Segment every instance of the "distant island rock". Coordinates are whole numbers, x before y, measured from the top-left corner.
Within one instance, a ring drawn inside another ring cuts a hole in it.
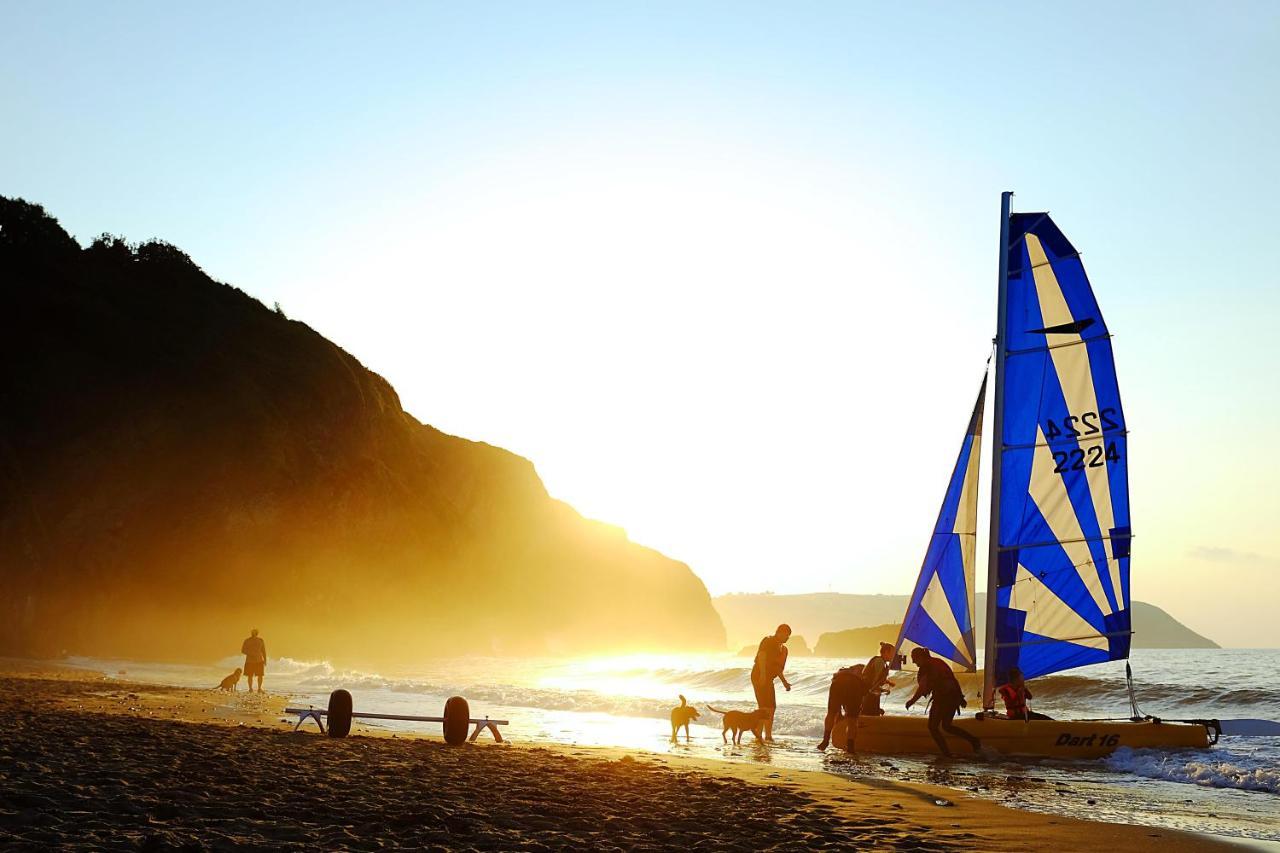
[[[810,648],[802,635],[794,634],[787,641],[788,657],[800,657],[813,656],[816,652]],[[738,657],[749,657],[754,658],[758,650],[759,641],[743,646],[738,653]]]
[[[891,623],[877,626],[856,628],[835,632],[825,632],[820,636],[814,651],[814,656],[840,658],[869,658],[879,652],[881,642],[895,643],[901,628],[901,623]]]
[[[787,595],[738,593],[716,597],[713,601],[725,625],[731,646],[743,643],[783,621],[809,636],[819,636],[814,651],[816,656],[863,657],[875,653],[881,640],[893,642],[908,601],[907,595],[865,595],[834,593],[819,593]],[[1156,605],[1134,600],[1131,606],[1135,648],[1220,648],[1215,642],[1191,630]],[[977,634],[981,645],[985,623],[985,593],[979,593],[976,600]],[[858,631],[842,638],[851,629]]]
[[[640,649],[724,650],[725,632],[705,587],[688,566],[630,541],[622,529],[585,518],[547,493],[530,461],[497,447],[445,434],[406,414],[393,388],[332,342],[232,286],[213,281],[179,249],[158,240],[135,246],[105,235],[84,249],[36,204],[0,198],[0,581],[0,654],[45,655],[68,653],[169,660],[212,659],[234,654],[251,625],[261,627],[272,655],[340,661],[411,663],[427,657],[466,654],[562,654]]]

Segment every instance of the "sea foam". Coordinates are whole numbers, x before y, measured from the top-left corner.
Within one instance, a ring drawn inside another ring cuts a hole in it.
[[[1106,760],[1107,766],[1113,770],[1155,779],[1194,784],[1209,787],[1256,791],[1276,794],[1280,793],[1280,766],[1247,755],[1229,754],[1230,760],[1221,760],[1223,756],[1198,751],[1192,755],[1177,752],[1171,753],[1157,750],[1121,748]]]

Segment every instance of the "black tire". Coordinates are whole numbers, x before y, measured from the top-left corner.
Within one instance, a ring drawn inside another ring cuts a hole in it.
[[[456,746],[466,742],[470,718],[468,702],[463,697],[455,696],[447,700],[443,714],[443,727],[444,739],[448,744]]]
[[[352,720],[353,704],[351,693],[343,689],[339,689],[332,692],[329,699],[327,719],[328,724],[327,733],[329,737],[338,738],[346,737],[350,732]]]

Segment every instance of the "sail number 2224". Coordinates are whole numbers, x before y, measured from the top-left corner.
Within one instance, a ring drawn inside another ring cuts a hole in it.
[[[1061,419],[1061,426],[1051,418],[1046,420],[1044,435],[1051,442],[1064,436],[1078,439],[1101,434],[1105,431],[1118,430],[1120,426],[1115,419],[1117,411],[1113,408],[1104,408],[1097,412],[1086,412],[1081,415],[1069,415]],[[1101,442],[1084,447],[1052,451],[1055,462],[1054,473],[1062,473],[1069,470],[1103,467],[1109,462],[1118,463],[1121,457],[1115,442],[1110,440],[1105,447]]]

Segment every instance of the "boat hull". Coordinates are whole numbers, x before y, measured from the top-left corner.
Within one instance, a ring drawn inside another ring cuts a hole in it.
[[[1003,719],[966,717],[955,720],[959,728],[981,739],[983,746],[1001,754],[1051,757],[1067,759],[1085,759],[1103,757],[1122,747],[1175,749],[1206,748],[1210,745],[1208,729],[1201,724],[1162,722],[1044,720],[1014,721]],[[832,745],[851,751],[885,754],[940,754],[939,750],[929,731],[927,718],[923,716],[886,715],[874,717],[859,717],[851,739],[850,718],[839,720],[832,732]],[[970,754],[970,747],[963,739],[947,736],[947,743],[954,755]]]

